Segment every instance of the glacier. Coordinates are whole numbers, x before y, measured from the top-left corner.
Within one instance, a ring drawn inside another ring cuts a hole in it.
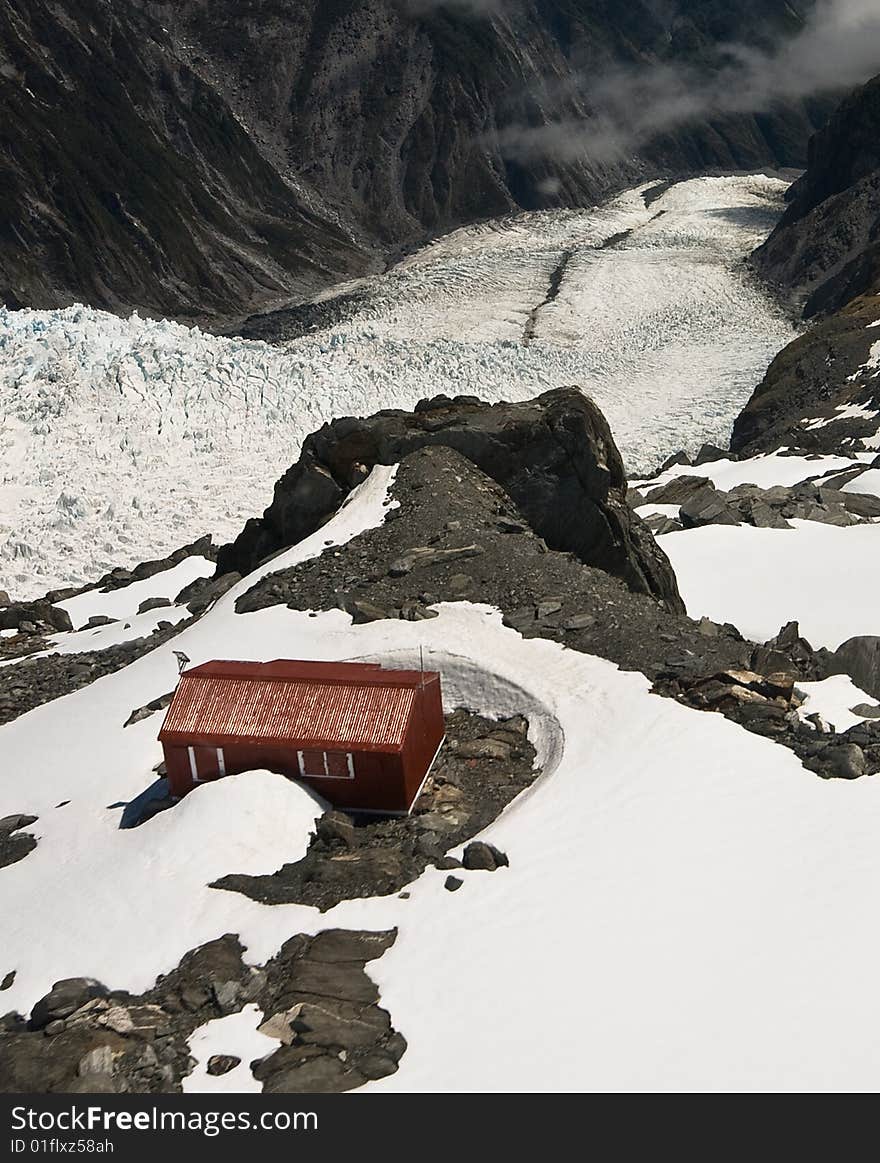
[[[270,501],[273,483],[297,457],[304,436],[335,416],[410,407],[425,396],[474,394],[488,400],[521,400],[563,384],[580,384],[605,411],[631,472],[646,473],[670,450],[722,439],[773,355],[796,335],[795,326],[748,275],[741,260],[766,236],[780,213],[785,182],[759,175],[685,180],[654,197],[642,186],[591,210],[535,212],[459,230],[406,258],[389,271],[339,290],[356,290],[355,309],[344,318],[282,344],[218,337],[164,320],[118,317],[80,306],[57,311],[0,311],[0,588],[29,599],[57,586],[85,584],[110,569],[162,555],[207,532],[228,540]]]

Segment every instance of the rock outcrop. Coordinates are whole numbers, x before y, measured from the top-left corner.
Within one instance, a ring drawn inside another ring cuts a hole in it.
[[[502,487],[534,531],[553,549],[571,552],[582,561],[623,580],[634,592],[649,594],[675,612],[683,610],[672,568],[650,533],[626,504],[626,482],[622,461],[607,423],[598,408],[576,388],[557,389],[526,403],[486,405],[472,397],[438,398],[420,403],[414,412],[384,411],[368,419],[346,418],[334,421],[306,439],[299,461],[277,483],[273,501],[261,519],[250,520],[235,543],[220,550],[217,573],[233,570],[244,575],[267,556],[304,538],[328,520],[351,490],[377,464],[393,464],[419,448],[443,446],[456,450]]]
[[[680,505],[677,518],[662,512],[644,512],[645,523],[657,535],[710,524],[735,525],[745,524],[760,528],[791,529],[791,520],[809,520],[842,527],[873,521],[880,517],[880,498],[868,493],[842,491],[840,485],[856,479],[867,470],[859,463],[854,469],[804,481],[791,487],[779,486],[761,488],[751,484],[741,484],[728,491],[717,489],[704,477],[682,475],[661,486],[646,488],[645,505]],[[632,490],[638,494],[638,507],[641,507],[641,490]]]
[[[753,256],[754,265],[765,278],[780,289],[810,317],[837,311],[855,298],[880,288],[880,75],[845,99],[824,128],[811,139],[807,170],[792,189],[790,207],[768,241]]]
[[[863,440],[875,437],[880,429],[880,366],[876,357],[880,316],[880,82],[879,76],[846,99],[823,129],[810,141],[808,169],[790,190],[791,205],[769,239],[752,256],[753,267],[790,305],[817,324],[778,355],[735,424],[730,449],[745,456],[784,447],[814,451],[858,450]]]
[[[355,621],[430,617],[438,602],[483,602],[500,610],[505,622],[524,637],[543,637],[607,659],[626,669],[639,670],[651,677],[681,665],[715,670],[746,665],[751,648],[732,627],[706,626],[667,610],[651,596],[631,592],[622,581],[579,561],[573,554],[554,551],[530,529],[506,493],[461,454],[443,446],[417,450],[402,459],[390,494],[399,507],[388,509],[384,523],[297,565],[266,574],[235,602],[240,615],[281,604],[300,610],[346,609]],[[437,548],[472,543],[479,539],[483,552],[462,561],[445,562],[441,556],[402,575],[389,569],[417,540]],[[480,742],[481,756],[492,742]]]
[[[874,325],[880,321],[880,298],[873,295],[858,298],[839,311],[818,322],[775,357],[764,378],[734,423],[730,448],[736,455],[749,456],[783,447],[810,452],[835,452],[847,446],[852,452],[861,448],[860,440],[873,438],[880,428],[880,366],[874,367],[870,358],[872,349],[880,340],[880,333]]]
[[[553,551],[531,530],[506,493],[458,452],[439,446],[410,452],[400,463],[390,494],[398,506],[387,510],[385,522],[300,563],[263,576],[235,602],[240,615],[282,604],[302,611],[345,609],[355,622],[433,617],[440,602],[478,601],[500,610],[505,624],[525,638],[544,638],[648,675],[658,693],[704,711],[724,714],[743,726],[797,752],[819,776],[839,775],[837,746],[862,748],[866,774],[880,770],[880,721],[859,724],[840,736],[827,735],[800,718],[796,683],[820,680],[831,673],[858,673],[867,692],[878,657],[871,640],[852,644],[838,657],[812,647],[792,622],[767,644],[748,642],[734,627],[671,613],[650,597],[629,591],[620,580],[578,561],[572,554]],[[320,827],[321,840],[304,860],[269,877],[223,878],[220,887],[237,888],[262,900],[298,900],[313,904],[335,903],[334,887],[343,884],[352,896],[352,882],[392,891],[402,868],[399,858],[390,864],[381,843],[362,828],[354,862],[351,849],[335,874],[318,874],[327,851],[348,844],[343,821],[333,819]],[[506,770],[512,757],[505,743],[521,749],[521,743],[505,724],[481,737],[457,741],[453,759],[477,764],[478,786],[491,796],[493,774]],[[436,817],[469,807],[456,793],[441,810],[422,804],[408,826],[437,831]],[[391,569],[417,538],[440,552],[406,572]],[[446,561],[443,549],[480,540],[482,553],[457,561]],[[441,777],[467,789],[451,763]],[[679,492],[693,480],[673,482]]]
[[[136,996],[85,977],[64,979],[34,1005],[29,1020],[15,1012],[0,1017],[0,1087],[7,1093],[180,1093],[182,1080],[197,1065],[189,1053],[188,1038],[201,1025],[253,1005],[263,1012],[254,1018],[269,1038],[266,1056],[248,1064],[267,1093],[342,1092],[395,1072],[407,1043],[392,1026],[389,1014],[379,1006],[379,994],[365,967],[392,946],[397,930],[376,932],[330,929],[315,936],[295,935],[286,940],[276,955],[262,966],[245,965],[238,936],[229,934],[187,953],[175,969],[159,978],[151,990]],[[222,1073],[240,1061],[220,1044],[219,1053],[202,1063],[210,1073]]]
[[[460,860],[447,854],[483,830],[540,775],[535,749],[528,738],[528,721],[519,715],[496,722],[459,708],[445,717],[446,741],[409,816],[386,819],[331,810],[318,820],[307,854],[295,863],[287,864],[272,874],[253,876],[229,873],[211,887],[240,892],[265,904],[302,903],[326,911],[343,901],[361,897],[386,896],[414,882],[430,864],[440,869],[495,870],[508,864],[507,856],[482,841],[468,843]]]

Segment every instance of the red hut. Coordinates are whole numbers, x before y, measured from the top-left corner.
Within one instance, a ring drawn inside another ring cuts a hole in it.
[[[267,663],[215,661],[184,671],[160,732],[171,791],[181,797],[199,783],[254,769],[269,769],[305,781],[337,808],[406,815],[413,805],[444,739],[444,724],[438,672],[394,670],[371,664],[279,660]]]

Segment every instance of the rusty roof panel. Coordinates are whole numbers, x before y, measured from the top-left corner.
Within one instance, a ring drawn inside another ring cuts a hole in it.
[[[396,748],[403,745],[415,698],[416,685],[385,684],[377,680],[376,668],[362,681],[322,681],[323,675],[314,679],[270,677],[255,666],[253,674],[245,675],[237,668],[230,674],[206,673],[207,667],[184,673],[159,735],[162,741],[181,742],[198,738],[228,738],[346,747],[366,746]]]

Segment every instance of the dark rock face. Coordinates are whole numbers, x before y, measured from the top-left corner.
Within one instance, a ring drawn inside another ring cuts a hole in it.
[[[0,14],[0,113],[5,129],[0,155],[4,183],[0,203],[0,298],[10,305],[57,306],[79,301],[119,311],[134,307],[174,317],[228,322],[376,266],[380,256],[462,223],[516,209],[587,204],[643,173],[801,165],[818,106],[782,104],[766,115],[722,116],[684,126],[643,147],[641,155],[612,163],[588,155],[564,162],[515,155],[501,145],[513,127],[531,129],[590,115],[584,85],[608,64],[667,63],[711,70],[727,40],[782,38],[801,24],[786,0],[679,3],[674,10],[648,0],[615,6],[590,0],[514,0],[476,17],[467,5],[383,0],[67,0],[9,0]]]
[[[760,273],[803,306],[806,317],[835,312],[857,297],[880,288],[880,76],[844,100],[827,125],[810,140],[807,172],[793,187],[791,205],[772,236],[755,254],[753,260]]]
[[[747,455],[782,447],[819,451],[860,448],[859,441],[880,430],[880,416],[835,418],[835,408],[855,403],[880,413],[880,389],[873,369],[864,367],[877,332],[870,327],[880,319],[880,159],[880,76],[846,99],[823,129],[810,141],[808,170],[792,188],[790,207],[768,241],[751,256],[755,270],[807,318],[820,318],[820,322],[779,354],[734,426],[731,449]],[[832,421],[818,426],[809,422],[818,418]]]
[[[880,411],[880,385],[874,372],[865,366],[879,332],[871,326],[880,319],[880,299],[873,295],[855,299],[841,310],[820,321],[775,357],[760,385],[734,423],[730,450],[743,457],[784,447],[811,452],[836,452],[843,448],[859,450],[861,439],[874,436],[880,427],[880,417],[835,418],[835,409],[850,404],[860,404],[869,412]],[[820,427],[810,423],[818,418],[825,421]]]
[[[256,1004],[263,1012],[262,1029],[283,1044],[258,1063],[249,1063],[266,1092],[289,1093],[349,1090],[395,1071],[407,1045],[403,1036],[393,1029],[389,1014],[379,1006],[379,992],[365,970],[368,962],[380,957],[394,943],[396,932],[328,930],[314,937],[296,935],[287,940],[273,959],[258,967],[245,965],[238,937],[230,934],[187,953],[173,972],[159,977],[153,988],[140,996],[112,990],[86,977],[63,980],[34,1005],[29,1022],[14,1012],[0,1018],[0,1087],[6,1093],[180,1093],[181,1079],[193,1069],[186,1039],[206,1022]],[[239,1064],[239,1058],[221,1049],[204,1064],[211,1075],[224,1074]]]
[[[680,614],[672,614],[649,595],[632,593],[621,581],[600,570],[583,564],[570,553],[552,551],[527,525],[507,494],[462,455],[446,447],[429,447],[410,454],[401,461],[390,495],[399,505],[389,511],[384,523],[293,567],[266,575],[235,602],[239,614],[282,604],[301,610],[345,609],[358,619],[358,611],[369,605],[372,618],[402,618],[431,609],[437,602],[480,601],[500,609],[508,625],[525,637],[545,637],[652,676],[696,656],[708,668],[745,665],[750,647],[734,629],[719,627],[711,639],[697,623]],[[436,562],[392,578],[387,568],[419,539],[439,548],[479,541],[484,553],[461,562]],[[474,758],[483,758],[488,746],[482,741]]]
[[[392,464],[421,447],[446,446],[459,452],[505,490],[534,531],[552,548],[571,552],[582,561],[622,579],[634,592],[650,594],[675,612],[683,610],[672,568],[650,533],[627,505],[623,464],[607,423],[598,408],[575,387],[548,392],[529,403],[486,405],[471,397],[439,398],[418,405],[415,412],[387,411],[365,420],[346,418],[325,426],[305,441],[300,459],[276,485],[274,499],[261,520],[251,520],[235,543],[219,551],[218,573],[233,570],[245,575],[266,556],[311,534],[335,512],[352,486],[376,464]]]
[[[200,75],[178,41],[148,9],[134,0],[79,0],[54,5],[46,0],[11,0],[0,10],[0,116],[5,127],[0,153],[3,181],[0,196],[0,300],[11,306],[51,307],[79,301],[119,311],[134,308],[187,319],[236,315],[244,304],[269,303],[298,289],[316,289],[344,271],[359,272],[368,264],[364,253],[287,182],[285,173],[270,162],[212,82]]]
[[[37,847],[37,839],[31,834],[20,830],[37,821],[37,817],[20,813],[0,819],[0,868],[6,867],[23,859]]]
[[[825,675],[848,674],[858,687],[875,698],[880,699],[880,636],[860,636],[848,640],[827,658],[825,668]]]

